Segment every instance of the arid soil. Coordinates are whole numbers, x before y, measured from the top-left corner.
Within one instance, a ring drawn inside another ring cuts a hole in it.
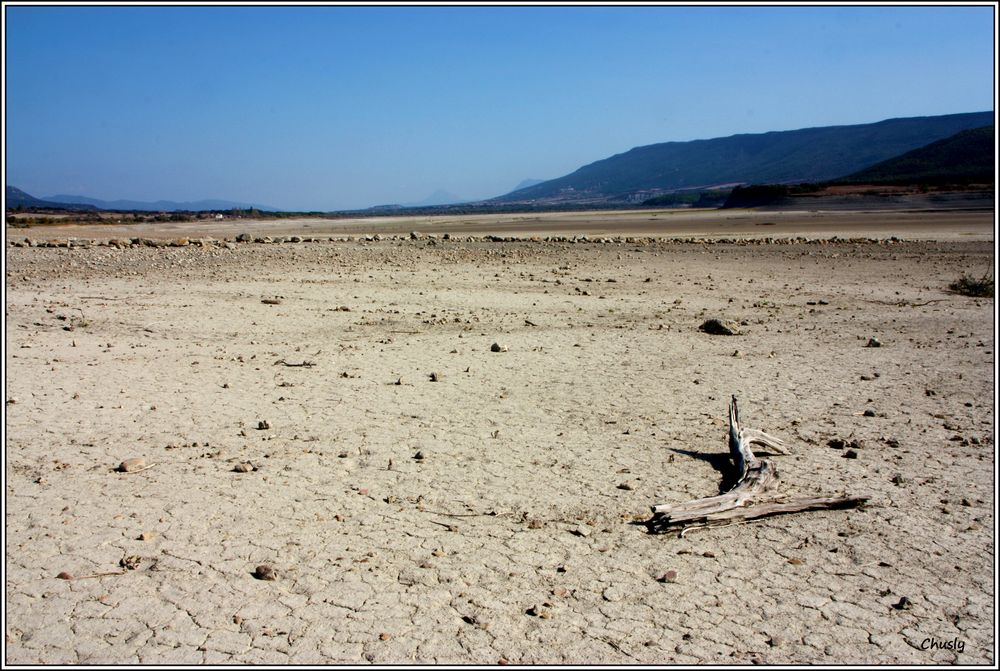
[[[668,663],[995,664],[994,300],[951,294],[947,285],[965,272],[979,276],[995,267],[993,233],[981,220],[964,234],[921,232],[897,242],[709,243],[640,239],[606,243],[416,239],[265,244],[6,249],[6,486],[5,639],[7,664],[148,663]],[[788,494],[872,496],[860,509],[807,512],[676,536],[647,533],[650,506],[717,494],[727,468],[726,410],[735,393],[745,425],[783,438],[791,453],[772,457]],[[697,327],[712,316],[739,324],[737,336],[708,335]],[[8,228],[8,240],[57,236]]]

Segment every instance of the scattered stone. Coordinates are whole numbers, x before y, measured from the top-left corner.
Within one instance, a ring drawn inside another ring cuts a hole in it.
[[[540,614],[541,610],[538,605],[534,605],[525,610],[525,614],[532,616],[537,616]]]
[[[835,438],[828,441],[828,447],[835,449],[844,449],[846,445],[845,441],[839,438]]]
[[[901,474],[897,473],[891,478],[891,482],[897,486],[901,485],[908,484],[909,480]]]
[[[391,635],[389,633],[383,632],[379,634],[379,640],[383,641],[387,641],[391,639]]]
[[[272,298],[268,298],[266,299],[262,299],[260,302],[264,304],[275,305],[281,304],[281,300],[276,298],[270,299]]]
[[[850,449],[843,453],[842,457],[849,459],[858,459],[858,454],[854,449]]]
[[[882,345],[881,341],[875,337],[870,338],[865,347],[870,348],[874,348],[881,347]]]
[[[153,532],[143,532],[139,535],[138,540],[147,542],[151,541],[155,538],[156,534]]]
[[[508,351],[508,346],[502,346],[494,341],[490,348],[491,352],[504,352]]]
[[[271,426],[269,422],[265,420],[260,420],[258,423],[257,429],[260,430],[267,430],[271,428]]]
[[[135,458],[129,458],[120,463],[116,470],[120,472],[134,472],[142,470],[147,467],[145,459],[140,457]]]
[[[670,569],[657,578],[657,581],[663,583],[663,582],[670,583],[676,582],[678,576],[678,572],[674,569]]]
[[[787,560],[787,563],[793,565],[801,565],[805,563],[803,559],[797,558],[791,558]]]
[[[700,325],[699,330],[712,335],[725,335],[727,336],[738,335],[739,332],[734,323],[712,318],[707,320]]]
[[[137,568],[142,563],[142,558],[136,555],[132,555],[130,556],[126,556],[121,559],[119,565],[123,568],[127,570],[133,570]]]
[[[236,242],[248,243],[253,241],[253,237],[248,233],[243,233],[236,236]]]
[[[421,451],[417,451],[412,458],[418,461],[422,461],[426,458],[423,452]]]
[[[633,490],[633,486],[631,483],[627,482],[623,482],[617,486],[617,488],[623,490],[627,491],[631,491]]]
[[[276,580],[277,576],[275,569],[271,566],[266,564],[263,564],[256,567],[253,573],[254,577],[259,580],[263,580],[272,581]]]
[[[912,609],[912,603],[910,599],[906,596],[902,596],[898,602],[892,606],[894,608],[898,610],[908,610]]]
[[[868,417],[875,417],[876,415],[875,411],[871,409],[867,409],[863,412],[863,416]]]
[[[256,467],[251,463],[247,462],[237,464],[232,470],[235,472],[243,473],[255,471]]]
[[[436,372],[432,372],[429,374],[429,378],[431,382],[436,382],[440,381],[441,377],[441,375]]]
[[[581,537],[589,537],[592,533],[591,529],[585,525],[579,525],[570,531],[574,534]]]
[[[58,579],[67,580],[72,580],[74,576],[70,573],[65,571],[63,571],[56,575],[57,580]]]

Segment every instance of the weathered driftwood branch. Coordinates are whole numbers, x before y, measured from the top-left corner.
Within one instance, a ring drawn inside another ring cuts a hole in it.
[[[726,493],[679,504],[660,504],[652,506],[653,518],[646,523],[651,532],[661,533],[681,531],[688,527],[721,525],[751,520],[773,515],[820,509],[831,509],[855,507],[867,501],[869,497],[802,497],[790,499],[774,492],[778,482],[778,471],[770,461],[756,458],[749,446],[759,444],[778,454],[786,454],[782,441],[759,430],[741,428],[736,397],[733,395],[729,410],[729,448],[738,477],[736,485]]]

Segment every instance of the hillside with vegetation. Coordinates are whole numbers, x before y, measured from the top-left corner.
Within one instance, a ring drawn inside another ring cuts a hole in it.
[[[587,165],[566,176],[512,192],[488,202],[533,204],[554,203],[642,202],[667,193],[683,190],[699,190],[752,183],[794,183],[826,181],[850,174],[963,131],[992,124],[993,112],[982,112],[939,116],[891,119],[871,124],[811,128],[681,142],[669,142],[644,146]]]

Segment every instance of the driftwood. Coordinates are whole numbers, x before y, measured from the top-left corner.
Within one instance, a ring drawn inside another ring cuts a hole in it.
[[[858,506],[869,500],[868,496],[846,497],[808,497],[788,498],[775,492],[778,481],[778,471],[771,461],[757,458],[749,447],[753,444],[762,445],[773,453],[786,454],[782,441],[759,430],[743,429],[740,424],[736,397],[733,395],[729,410],[729,449],[738,476],[735,486],[723,494],[678,504],[660,504],[652,506],[653,518],[645,523],[652,533],[664,533],[678,531],[682,534],[689,528],[716,526],[739,523],[774,515],[810,510],[848,508]]]

